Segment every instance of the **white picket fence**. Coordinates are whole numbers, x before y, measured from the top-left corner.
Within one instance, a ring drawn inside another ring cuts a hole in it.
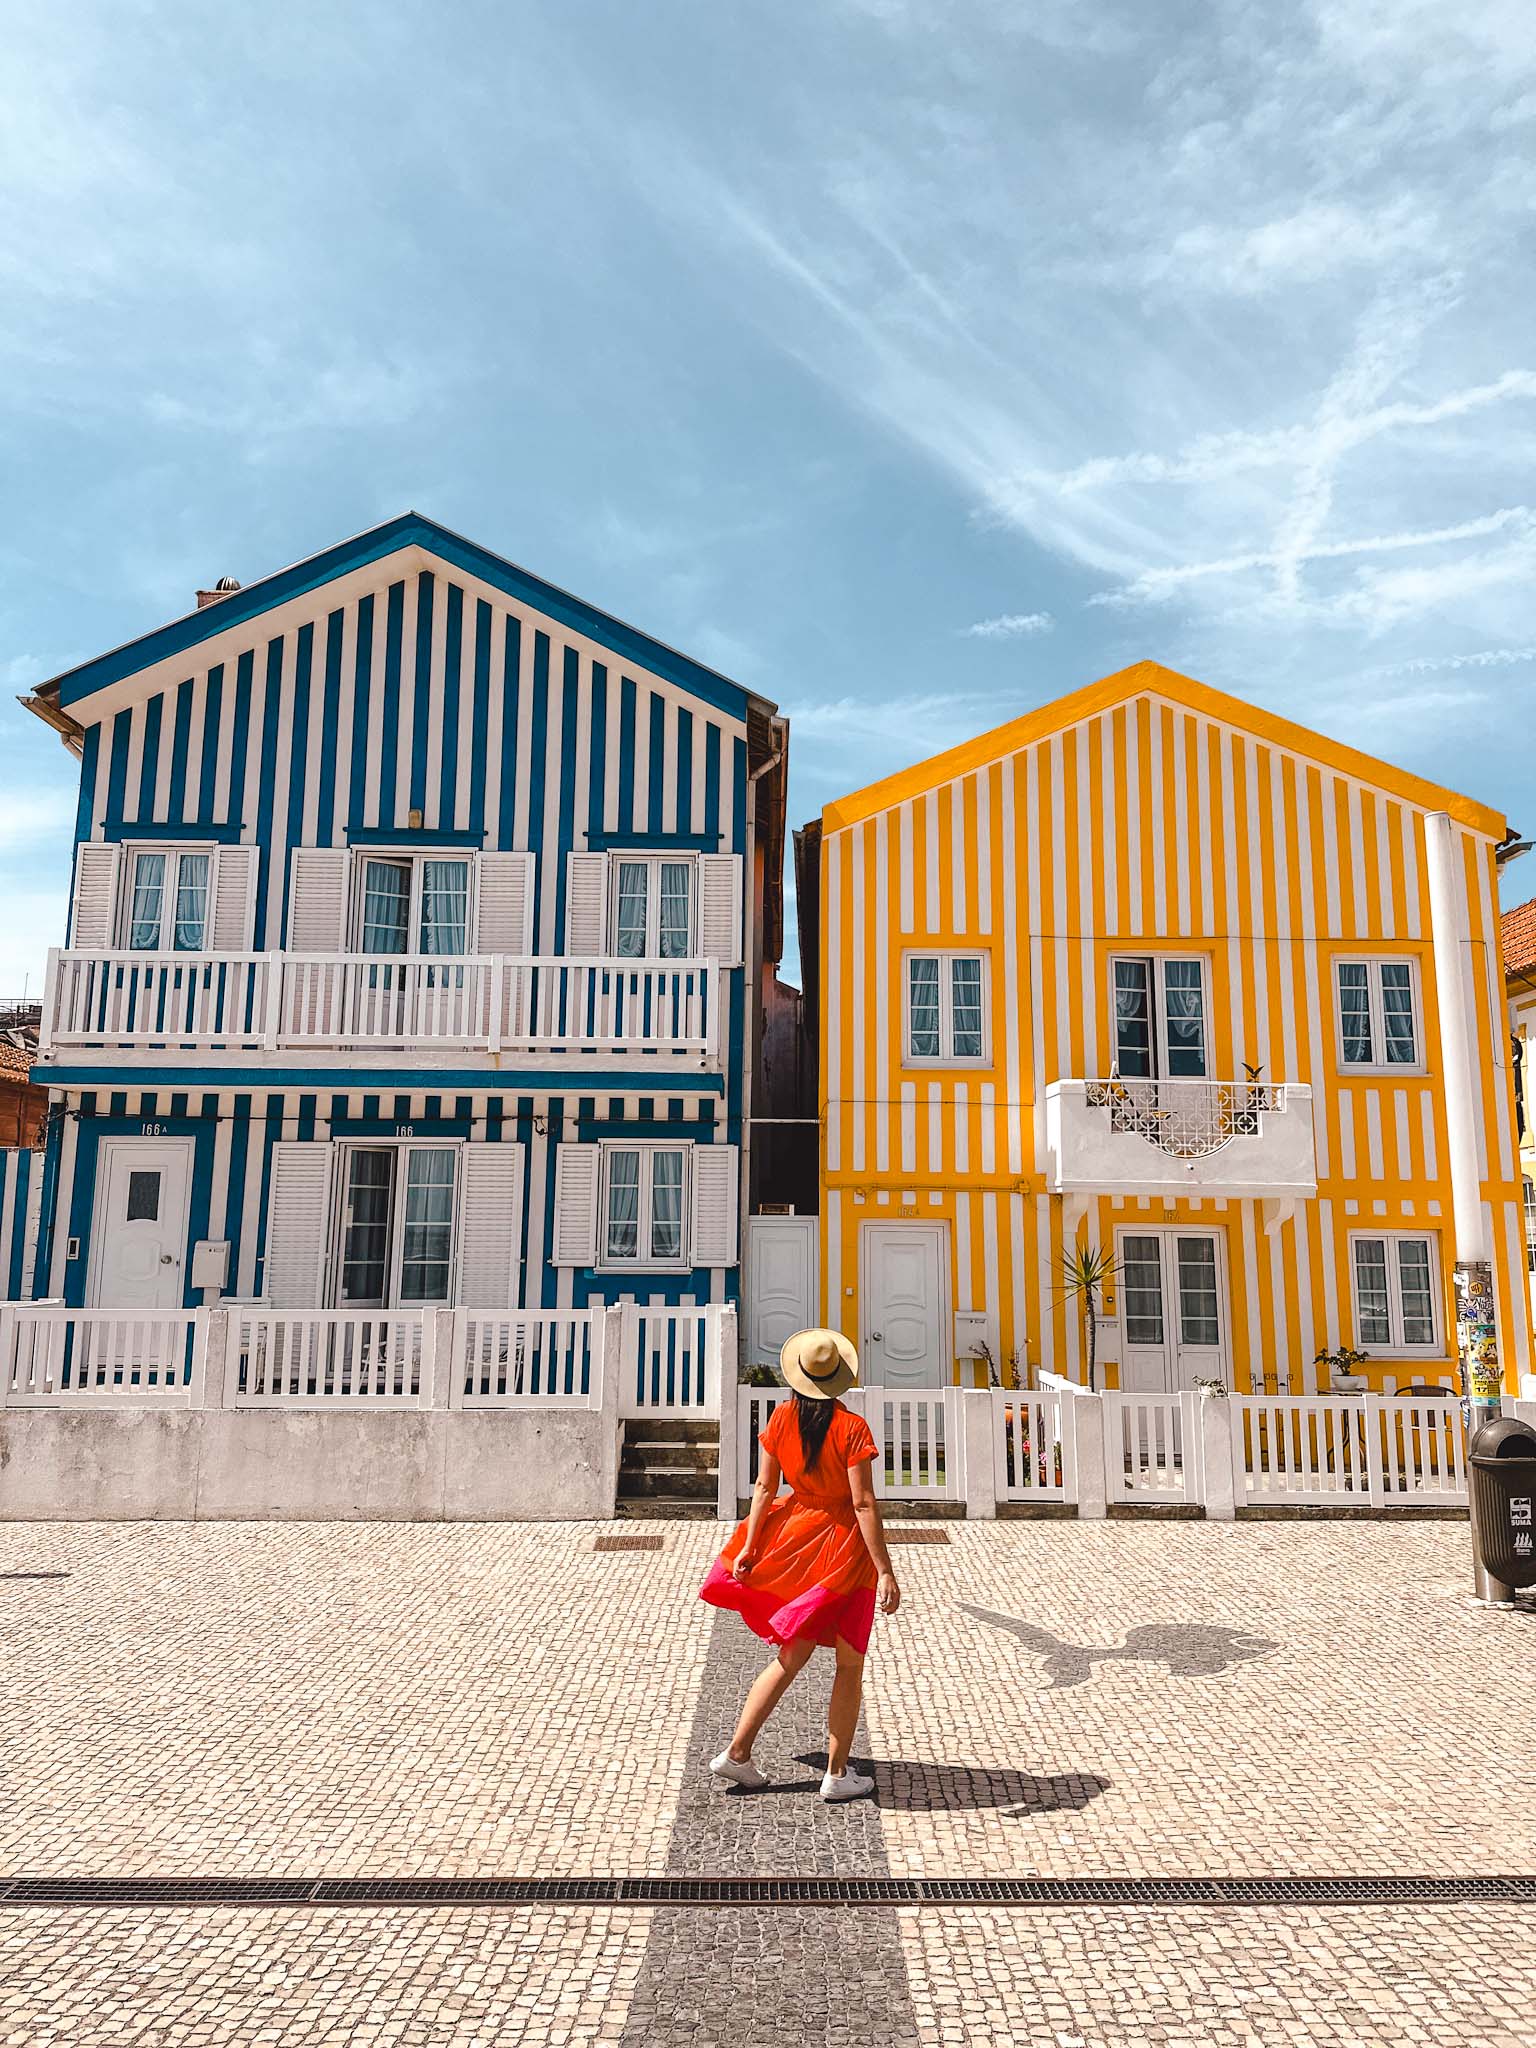
[[[963,1437],[960,1422],[961,1390],[954,1387],[910,1392],[873,1388],[860,1389],[844,1397],[847,1407],[866,1418],[878,1448],[872,1473],[877,1498],[949,1503],[965,1500]],[[742,1386],[739,1391],[737,1488],[739,1497],[752,1493],[762,1461],[759,1440],[775,1408],[791,1398],[787,1388]]]
[[[618,1415],[717,1414],[728,1355],[735,1375],[734,1309],[724,1305],[670,1307],[628,1304],[552,1310],[410,1309],[280,1310],[261,1304],[156,1312],[82,1310],[51,1303],[0,1303],[0,1406],[159,1406],[305,1409],[488,1408],[531,1401],[600,1405],[605,1373],[618,1379]]]
[[[1458,1504],[1468,1499],[1460,1403],[1455,1397],[1369,1396],[1254,1396],[1230,1398],[1234,1472],[1246,1482],[1239,1505],[1281,1505],[1301,1501],[1339,1501],[1381,1507],[1408,1502]]]
[[[1039,1391],[1001,1390],[992,1391],[995,1494],[999,1501],[1071,1503],[1076,1499],[1075,1433],[1064,1426],[1063,1407],[1065,1397],[1051,1387]]]

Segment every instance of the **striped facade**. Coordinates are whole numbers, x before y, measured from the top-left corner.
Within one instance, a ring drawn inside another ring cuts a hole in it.
[[[0,1148],[0,1301],[30,1298],[32,1291],[32,1257],[35,1250],[43,1181],[42,1154],[26,1148]]]
[[[737,1297],[736,1191],[710,1176],[724,1210],[698,1263],[619,1273],[557,1251],[556,1187],[561,1150],[623,1140],[729,1150],[734,1175],[744,1177],[759,903],[745,902],[762,797],[748,772],[776,730],[771,708],[734,684],[419,517],[410,514],[46,685],[33,704],[81,754],[73,947],[122,938],[127,869],[107,849],[213,847],[217,874],[239,882],[209,913],[217,951],[248,957],[310,951],[332,908],[314,878],[341,874],[339,950],[356,950],[356,869],[323,865],[381,853],[471,860],[482,952],[547,957],[605,952],[602,893],[572,902],[603,856],[715,862],[711,885],[735,877],[734,938],[721,941],[717,1060],[558,1059],[415,1043],[390,1052],[210,1045],[54,1046],[36,1070],[58,1106],[47,1157],[35,1294],[82,1304],[92,1285],[101,1147],[110,1140],[191,1140],[188,1240],[229,1244],[228,1295],[249,1301],[266,1295],[276,1146],[405,1140],[522,1148],[517,1174],[493,1184],[520,1212],[506,1230],[513,1305],[555,1307],[594,1300],[719,1301]],[[693,947],[710,942],[709,889],[699,883]],[[514,939],[503,928],[507,877],[517,886]]]
[[[987,1316],[990,1347],[1019,1368],[1084,1376],[1084,1322],[1061,1286],[1061,1260],[1079,1230],[1108,1249],[1128,1227],[1208,1225],[1225,1248],[1228,1378],[1239,1388],[1310,1391],[1315,1353],[1353,1341],[1349,1237],[1363,1230],[1424,1230],[1438,1247],[1440,1357],[1399,1364],[1373,1353],[1377,1383],[1454,1376],[1453,1187],[1445,1054],[1452,1003],[1467,1034],[1476,1191],[1510,1380],[1532,1364],[1512,1095],[1502,1011],[1494,848],[1505,827],[1493,814],[1147,663],[825,809],[821,834],[823,1257],[827,1313],[863,1331],[884,1309],[861,1299],[861,1230],[874,1220],[940,1221],[949,1233],[949,1311]],[[1112,1075],[1113,957],[1188,954],[1204,961],[1211,1074],[1310,1087],[1317,1194],[1303,1201],[1106,1193],[1072,1203],[1046,1185],[1048,1093],[1053,1083]],[[1422,1056],[1402,1073],[1350,1074],[1340,1065],[1335,965],[1350,956],[1415,963]],[[987,1057],[963,1064],[911,1059],[903,1030],[904,959],[927,947],[985,961]],[[1465,932],[1459,988],[1447,993],[1437,974],[1430,837],[1444,831]],[[1122,1332],[1112,1285],[1099,1346],[1113,1380]]]

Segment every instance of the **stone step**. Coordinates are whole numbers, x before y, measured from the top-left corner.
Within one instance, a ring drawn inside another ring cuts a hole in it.
[[[627,1500],[621,1497],[615,1504],[615,1518],[627,1520],[678,1520],[713,1521],[716,1517],[714,1503],[700,1500],[664,1499],[641,1499]]]
[[[718,1467],[718,1446],[678,1444],[650,1444],[632,1445],[626,1442],[621,1461],[621,1471],[652,1471],[664,1469],[677,1469],[714,1473]]]
[[[627,1418],[624,1425],[626,1443],[701,1444],[719,1445],[719,1424],[717,1420],[685,1417],[647,1417],[643,1418]]]
[[[618,1489],[621,1499],[714,1499],[716,1492],[716,1477],[712,1471],[666,1468],[643,1470],[621,1468]]]

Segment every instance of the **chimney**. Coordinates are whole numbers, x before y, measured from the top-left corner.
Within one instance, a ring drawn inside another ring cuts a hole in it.
[[[201,610],[240,590],[241,585],[238,579],[227,575],[220,578],[212,589],[199,589],[196,593],[196,608]]]

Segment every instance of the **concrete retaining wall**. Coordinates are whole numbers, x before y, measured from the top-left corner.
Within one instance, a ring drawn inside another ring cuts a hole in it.
[[[619,1425],[611,1409],[528,1403],[512,1409],[445,1413],[405,1410],[371,1413],[296,1411],[80,1410],[8,1408],[0,1411],[0,1520],[590,1520],[611,1518],[616,1500]]]

